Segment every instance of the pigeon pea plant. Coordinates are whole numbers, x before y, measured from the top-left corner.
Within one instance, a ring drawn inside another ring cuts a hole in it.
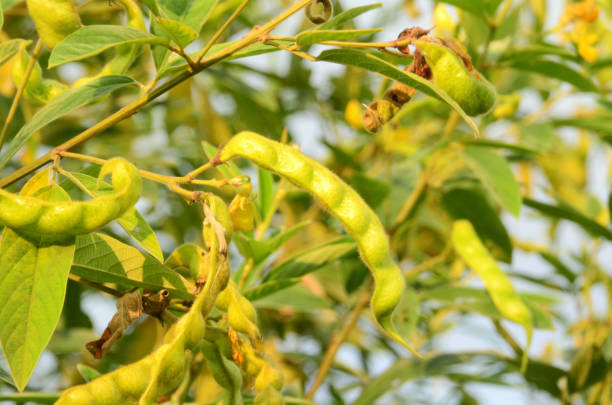
[[[420,13],[417,2],[405,0],[402,5],[370,4],[350,8],[350,1],[314,0],[3,0],[0,4],[0,290],[0,400],[78,405],[127,404],[353,404],[437,402],[427,389],[446,379],[446,403],[478,403],[470,389],[484,382],[505,387],[518,378],[545,403],[610,404],[612,396],[611,284],[609,263],[602,259],[612,240],[609,205],[601,203],[601,171],[595,176],[586,169],[587,157],[599,162],[609,159],[611,108],[609,99],[612,37],[608,31],[611,2],[567,1],[561,19],[550,24],[546,2],[538,0],[492,0],[436,1],[430,30],[410,21]],[[113,297],[117,310],[110,322],[98,311],[82,311],[96,294]],[[344,66],[344,73],[315,85],[309,74],[332,64]],[[560,116],[553,107],[575,103],[578,91],[595,102]],[[323,130],[328,160],[315,159],[312,139]],[[448,348],[448,336],[455,342],[478,339],[479,351]],[[54,371],[34,370],[45,350],[56,359]],[[355,347],[352,357],[338,354],[341,347]],[[536,258],[533,272],[523,268],[528,258]],[[93,323],[107,325],[101,335],[93,333]],[[408,27],[399,33],[376,27],[398,26]],[[52,381],[59,381],[55,392],[42,392]],[[316,113],[319,127],[301,113]]]

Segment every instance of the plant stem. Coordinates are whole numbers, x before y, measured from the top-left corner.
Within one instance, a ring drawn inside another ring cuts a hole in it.
[[[263,26],[252,30],[243,38],[217,53],[197,63],[192,71],[185,70],[179,73],[147,94],[127,105],[90,128],[84,131],[27,165],[22,167],[0,181],[0,188],[4,188],[50,162],[58,150],[68,150],[92,138],[125,119],[137,113],[141,108],[179,84],[205,69],[225,59],[234,53],[254,43],[285,20],[316,0],[301,0]]]
[[[351,313],[349,318],[339,333],[334,334],[326,351],[313,385],[306,396],[306,399],[312,400],[316,392],[325,379],[330,370],[337,352],[352,330],[355,326],[362,312],[368,304],[370,296],[370,290],[369,286],[363,291]]]
[[[12,122],[21,98],[29,80],[31,73],[32,72],[39,54],[42,48],[42,41],[39,39],[36,43],[34,50],[27,67],[21,82],[18,87],[15,96],[13,100],[5,122],[0,133],[0,149],[1,151],[10,123]]]
[[[244,0],[218,31],[216,32],[201,52],[196,61],[198,64],[202,60],[205,55],[218,40],[231,24],[235,20],[248,4],[249,4],[250,0]]]
[[[125,294],[123,292],[113,289],[102,284],[90,281],[74,274],[70,273],[69,275],[69,279],[96,289],[116,297],[121,297]]]

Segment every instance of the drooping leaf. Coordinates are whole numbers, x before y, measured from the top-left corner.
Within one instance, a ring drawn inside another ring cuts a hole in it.
[[[137,286],[156,291],[163,289],[169,290],[172,297],[188,299],[194,298],[189,291],[193,291],[193,284],[148,255],[107,235],[94,233],[77,237],[75,258],[71,272],[93,282],[102,283],[115,283],[127,290]]]
[[[475,135],[479,137],[479,130],[477,125],[449,95],[431,82],[413,73],[405,71],[382,59],[372,54],[353,49],[333,49],[322,52],[316,59],[320,61],[326,61],[351,66],[359,67],[368,70],[410,86],[421,92],[444,102],[459,114],[471,128]]]
[[[48,67],[50,69],[63,64],[87,58],[98,54],[106,50],[123,45],[152,44],[163,45],[169,42],[165,39],[132,27],[115,25],[89,25],[81,28],[69,35],[55,46],[49,58]]]
[[[4,166],[19,150],[28,140],[33,134],[48,124],[84,105],[118,89],[135,83],[132,78],[126,76],[112,75],[98,78],[82,86],[67,90],[60,94],[39,110],[34,115],[20,130],[11,141],[3,150],[0,156],[0,168]]]
[[[460,155],[489,192],[496,201],[517,218],[520,214],[520,210],[522,205],[522,199],[519,186],[506,160],[493,151],[485,147],[471,146],[467,146],[459,152]]]
[[[520,58],[522,59],[511,62],[511,67],[515,69],[536,73],[545,77],[557,79],[571,84],[580,90],[587,92],[593,92],[597,91],[597,87],[590,78],[573,69],[565,64],[542,58]]]
[[[525,205],[535,209],[548,216],[556,218],[569,220],[579,225],[590,234],[612,240],[612,231],[590,218],[569,206],[560,204],[556,205],[549,204],[528,198],[524,198]]]

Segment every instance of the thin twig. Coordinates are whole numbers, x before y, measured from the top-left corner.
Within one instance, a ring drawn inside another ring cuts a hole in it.
[[[355,326],[361,314],[361,313],[368,304],[370,296],[369,285],[362,293],[351,313],[349,318],[339,333],[334,334],[326,351],[313,385],[306,396],[306,399],[312,400],[316,392],[325,379],[330,370],[337,352],[352,330]]]
[[[179,84],[205,69],[224,60],[236,52],[258,41],[261,36],[268,33],[288,18],[316,0],[302,0],[295,3],[289,8],[263,26],[253,30],[244,37],[215,54],[200,61],[193,71],[182,71],[170,79],[133,102],[127,105],[98,123],[77,135],[55,149],[59,150],[68,150],[94,137],[127,118],[139,112],[141,108]],[[52,150],[29,164],[17,170],[0,180],[0,188],[4,188],[50,162],[57,152]]]
[[[206,54],[218,40],[224,32],[228,29],[231,24],[239,15],[249,3],[251,0],[244,0],[218,31],[216,32],[201,52],[196,61],[198,64]]]
[[[26,87],[36,62],[39,54],[42,48],[42,41],[39,39],[36,43],[35,47],[21,82],[18,87],[16,94],[13,100],[5,122],[0,133],[0,149],[1,151],[10,123],[12,122],[21,98]]]
[[[121,297],[126,293],[111,288],[99,283],[93,282],[71,273],[69,275],[70,279],[79,283],[83,284],[101,291],[113,296],[117,297]]]

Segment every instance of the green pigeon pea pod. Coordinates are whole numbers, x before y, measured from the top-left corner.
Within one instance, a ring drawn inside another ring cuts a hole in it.
[[[474,69],[470,70],[456,52],[446,46],[432,42],[419,40],[414,43],[423,53],[433,75],[433,83],[444,91],[459,104],[468,115],[473,116],[484,114],[492,109],[496,101],[496,91],[493,85]]]
[[[18,195],[0,189],[0,224],[12,229],[21,235],[34,241],[47,242],[57,242],[72,236],[93,232],[119,217],[129,208],[133,207],[140,197],[142,187],[141,178],[137,169],[129,162],[122,158],[115,158],[106,162],[102,167],[98,179],[99,183],[106,175],[111,174],[112,184],[115,192],[83,202],[53,202],[41,200],[34,197]]]
[[[285,400],[281,393],[272,386],[268,386],[261,392],[256,395],[254,399],[254,405],[285,405]]]
[[[204,199],[204,203],[207,208],[204,208],[205,219],[203,229],[203,237],[205,246],[207,250],[216,250],[227,251],[227,245],[231,240],[233,226],[230,214],[226,204],[219,196],[212,194],[208,194]],[[224,240],[220,240],[216,237],[222,232],[224,233]],[[210,210],[209,216],[213,216],[211,218],[206,217],[206,209]]]
[[[532,339],[533,327],[532,314],[515,290],[508,276],[502,271],[497,262],[482,243],[470,221],[466,220],[458,220],[453,223],[451,238],[453,247],[470,267],[482,280],[495,306],[504,317],[520,324],[524,327],[527,337],[527,343],[523,355],[521,370],[525,370],[528,358],[528,350]]]
[[[28,10],[36,26],[39,36],[42,41],[49,49],[53,49],[57,44],[67,36],[82,26],[80,19],[75,7],[73,0],[26,0]]]
[[[207,270],[205,255],[206,252],[198,245],[191,243],[187,243],[176,248],[166,260],[164,264],[167,267],[174,270],[183,276],[192,280],[197,281],[205,282]]]
[[[312,23],[317,24],[321,24],[329,20],[333,13],[333,5],[331,0],[315,0],[307,6],[306,11],[306,16]],[[320,8],[320,12],[316,10],[317,7]]]
[[[43,79],[42,74],[42,70],[38,62],[35,62],[24,89],[24,97],[29,101],[38,104],[46,104],[66,89],[67,87],[58,81],[49,79]],[[28,66],[31,60],[31,57],[26,50],[29,41],[21,44],[19,51],[12,68],[12,78],[16,87],[20,86],[22,82],[25,78],[25,74]]]
[[[206,331],[205,320],[212,309],[219,293],[226,288],[229,277],[229,266],[226,260],[221,260],[218,267],[211,271],[210,280],[195,300],[188,313],[182,317],[168,330],[161,345],[155,352],[136,362],[104,375],[86,384],[73,387],[65,391],[55,405],[106,405],[129,404],[149,405],[156,404],[158,399],[171,393],[179,386],[189,366],[195,351],[199,349]]]
[[[231,202],[229,208],[229,212],[232,222],[234,231],[250,231],[254,229],[255,211],[255,207],[252,200],[249,198],[252,191],[252,187],[250,182],[248,182],[239,187],[239,191]]]
[[[215,158],[219,164],[239,156],[249,159],[261,167],[283,176],[297,186],[311,193],[321,205],[341,221],[347,231],[357,242],[361,257],[372,273],[376,283],[371,302],[371,307],[376,321],[388,335],[418,355],[397,332],[392,321],[392,313],[400,301],[405,285],[403,274],[390,255],[389,241],[380,220],[359,194],[323,165],[299,152],[290,146],[279,143],[252,132],[245,131],[234,136],[221,150]]]
[[[239,332],[247,334],[252,342],[257,342],[261,340],[261,335],[256,325],[257,319],[256,311],[250,301],[241,295],[233,279],[224,291],[220,293],[216,303],[217,308],[227,312],[228,318],[228,323],[230,327]]]

